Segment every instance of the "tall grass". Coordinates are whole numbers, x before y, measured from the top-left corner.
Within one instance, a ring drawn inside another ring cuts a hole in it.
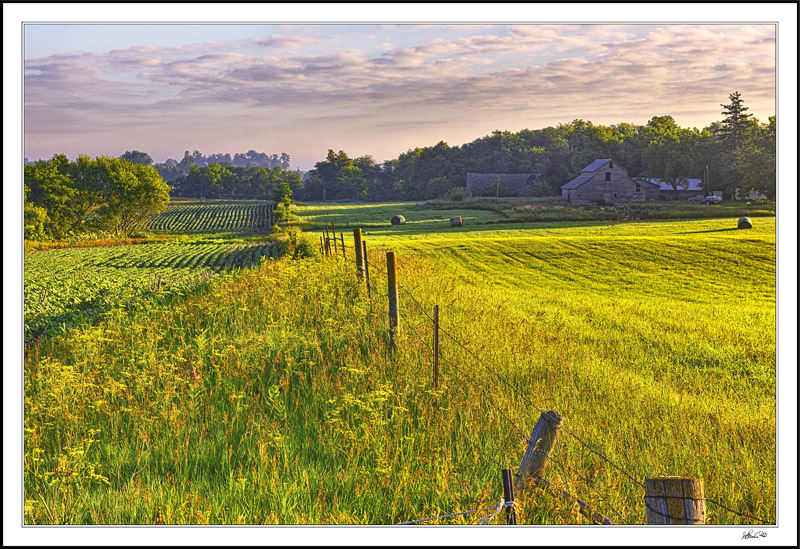
[[[738,512],[775,521],[775,434],[774,239],[705,235],[700,243],[654,236],[647,239],[590,237],[579,227],[555,246],[545,239],[515,239],[477,246],[466,241],[412,240],[399,253],[399,279],[427,311],[440,304],[443,327],[513,385],[513,391],[444,335],[439,390],[431,388],[430,326],[407,293],[399,295],[403,315],[397,354],[389,354],[385,297],[368,300],[350,262],[327,260],[277,261],[235,278],[221,279],[171,307],[109,312],[105,322],[29,348],[25,362],[25,523],[182,524],[384,524],[479,508],[501,498],[500,468],[516,468],[541,408],[564,413],[567,429],[639,479],[666,474],[704,477],[706,494]],[[620,524],[644,523],[645,512],[642,489],[572,437],[563,433],[545,478],[561,489],[572,492]],[[570,505],[541,493],[521,497],[520,523],[572,524],[586,521]],[[372,252],[372,295],[386,295],[380,253]],[[720,524],[749,522],[709,503],[710,522]],[[437,521],[451,525],[472,521],[473,515]]]

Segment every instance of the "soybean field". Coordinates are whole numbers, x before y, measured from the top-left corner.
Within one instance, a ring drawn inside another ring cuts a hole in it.
[[[162,300],[182,295],[219,273],[259,265],[263,258],[277,257],[277,251],[271,242],[266,241],[251,243],[224,243],[199,241],[190,243],[168,243],[92,248],[73,248],[26,254],[24,282],[25,336],[26,340],[54,329],[63,330],[81,320],[99,320],[104,312],[114,307],[145,304],[154,298]]]
[[[223,201],[215,203],[209,203],[194,201],[177,201],[163,213],[155,217],[149,225],[150,230],[159,232],[192,234],[226,232],[254,233],[268,231],[275,221],[273,215],[274,202],[268,201],[241,202]]]

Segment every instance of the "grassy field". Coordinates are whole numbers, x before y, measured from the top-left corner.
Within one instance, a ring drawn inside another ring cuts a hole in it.
[[[171,305],[108,313],[105,322],[31,345],[25,363],[25,523],[182,524],[386,524],[494,505],[501,496],[500,469],[517,469],[529,432],[544,409],[562,412],[568,430],[638,479],[662,475],[702,476],[707,497],[771,523],[775,521],[775,218],[754,219],[754,230],[734,231],[736,218],[630,223],[586,222],[497,225],[498,212],[470,210],[464,229],[449,228],[450,210],[420,210],[412,204],[300,206],[300,224],[311,230],[333,220],[352,247],[351,227],[363,225],[370,248],[372,300],[355,279],[352,260],[282,260],[208,284]],[[563,432],[545,477],[559,489],[572,493],[618,524],[643,524],[645,509],[642,489],[571,435]],[[588,522],[570,503],[534,492],[521,497],[520,524],[572,524]],[[399,283],[415,297],[401,292],[401,331],[396,355],[389,354],[382,248],[398,252]],[[442,339],[441,388],[432,389],[429,315],[434,304],[440,305],[442,328],[513,385],[513,391],[447,336]],[[713,524],[751,523],[709,502],[707,519]],[[439,524],[472,524],[474,514],[434,521]],[[408,224],[392,228],[388,220],[399,212]]]

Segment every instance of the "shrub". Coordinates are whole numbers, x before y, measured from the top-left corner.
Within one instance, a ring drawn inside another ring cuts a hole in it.
[[[466,200],[469,196],[468,192],[464,188],[460,187],[453,187],[444,194],[443,197],[444,199],[455,202],[460,202]]]
[[[309,236],[293,231],[288,234],[289,236],[286,252],[292,259],[315,258],[319,256],[319,245]]]

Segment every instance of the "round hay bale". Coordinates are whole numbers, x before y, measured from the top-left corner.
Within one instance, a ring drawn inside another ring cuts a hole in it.
[[[454,217],[450,218],[450,221],[451,227],[462,227],[463,225],[463,220],[461,216],[457,216],[459,217]]]
[[[391,221],[392,225],[402,225],[406,223],[404,216],[400,215],[396,215],[392,217]]]
[[[738,228],[741,229],[748,229],[752,228],[752,222],[749,217],[740,217],[738,221]]]

